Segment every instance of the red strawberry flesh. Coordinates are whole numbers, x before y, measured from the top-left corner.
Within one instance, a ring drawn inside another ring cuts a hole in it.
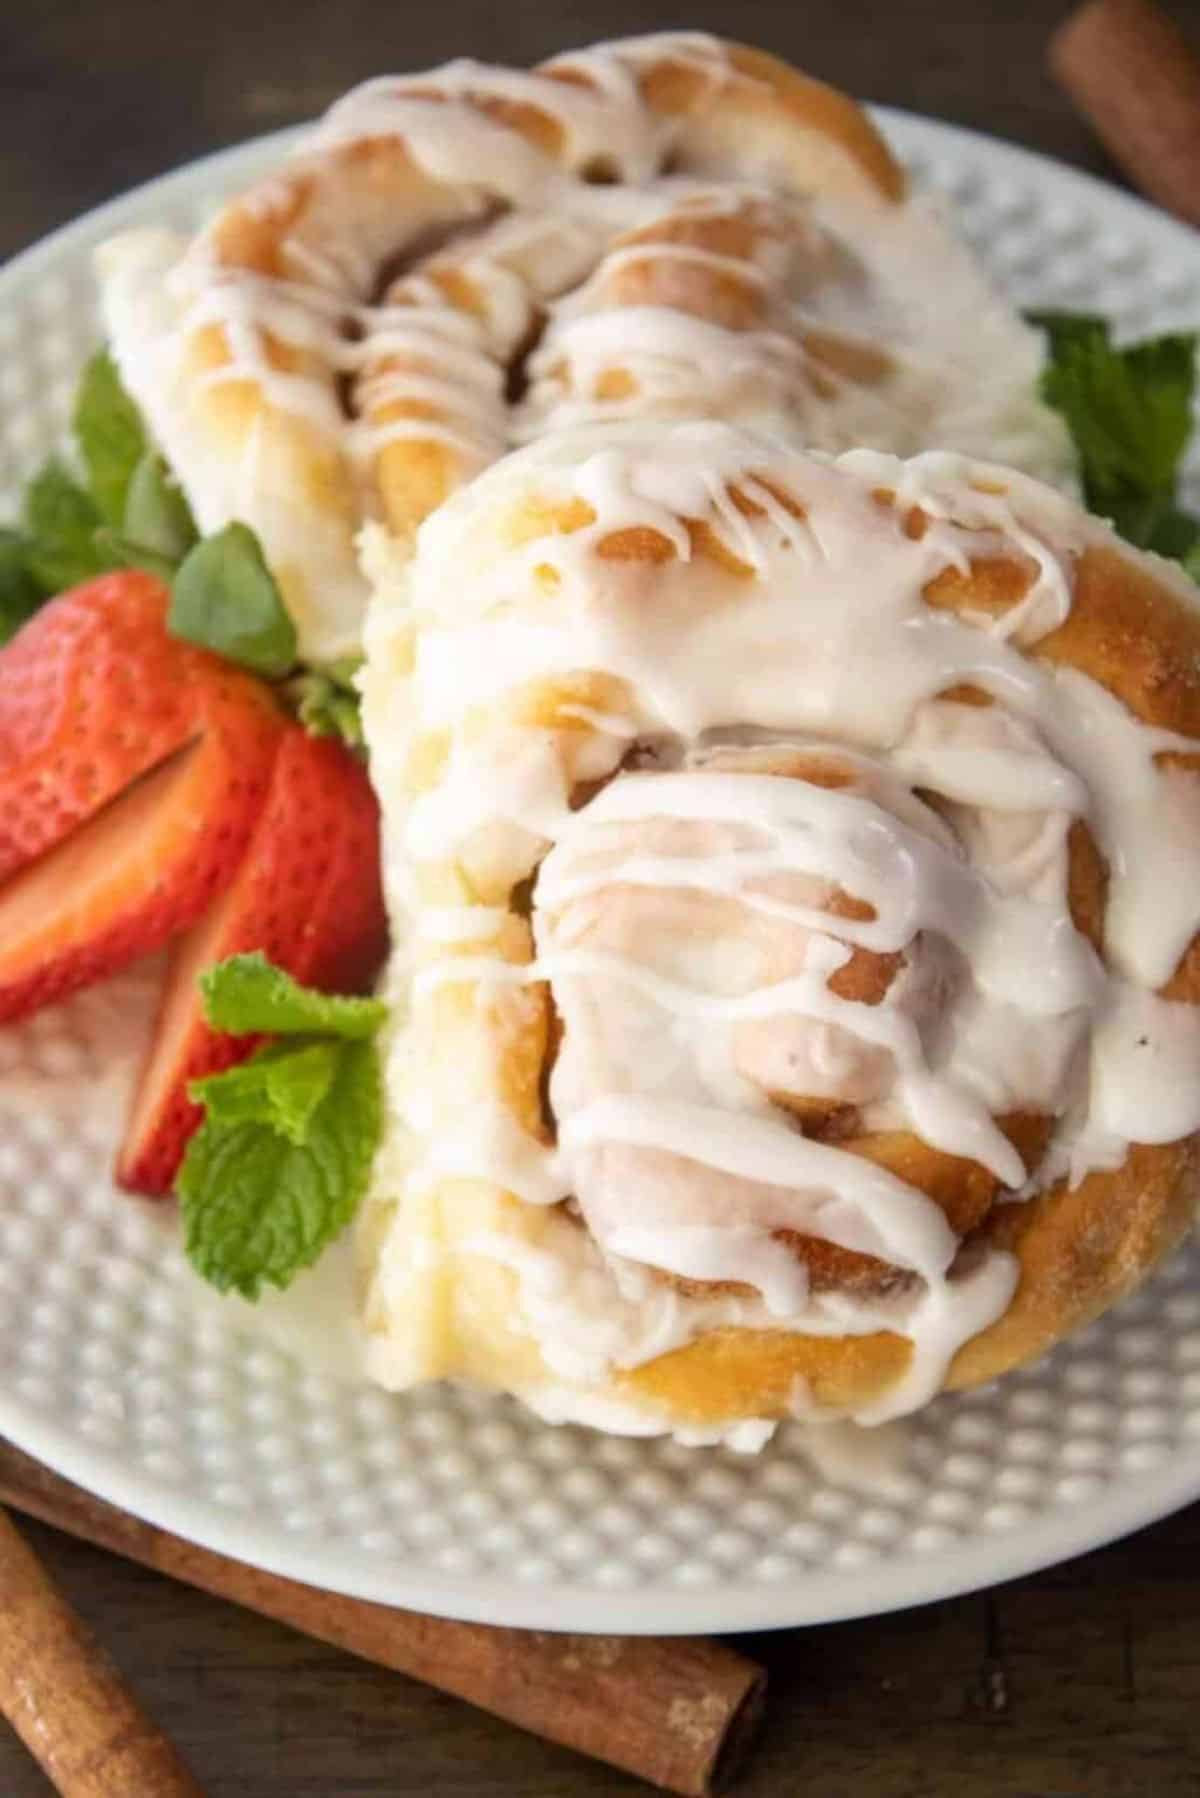
[[[206,733],[134,783],[85,824],[0,889],[0,1023],[20,1018],[114,972],[192,926],[236,873],[261,809],[282,727],[278,713],[259,685],[234,675],[210,697],[212,715]]]
[[[236,879],[207,915],[174,950],[152,1043],[135,1098],[118,1164],[118,1180],[130,1190],[155,1195],[169,1192],[187,1142],[203,1114],[187,1092],[188,1082],[226,1067],[251,1053],[257,1038],[232,1036],[213,1030],[204,1019],[197,979],[202,969],[233,954],[258,950],[303,983],[332,991],[362,990],[382,959],[387,935],[380,883],[378,806],[362,765],[338,742],[310,737],[298,727],[288,730],[275,762],[269,794]]]

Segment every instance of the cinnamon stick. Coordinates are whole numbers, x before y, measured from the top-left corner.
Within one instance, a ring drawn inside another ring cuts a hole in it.
[[[144,1715],[107,1656],[87,1632],[8,1518],[0,1511],[0,1707],[64,1798],[198,1798],[203,1796],[170,1743]]]
[[[1200,60],[1175,22],[1152,0],[1088,0],[1053,36],[1048,56],[1055,75],[1117,162],[1145,193],[1186,221],[1200,226]]]
[[[497,1628],[443,1620],[326,1592],[243,1565],[157,1529],[95,1498],[0,1441],[0,1499],[76,1536],[296,1628],[304,1633],[453,1694],[531,1732],[623,1769],[684,1798],[702,1798],[723,1788],[735,1774],[760,1719],[765,1680],[763,1669],[720,1643],[702,1639],[570,1635]],[[139,1785],[124,1789],[148,1796],[158,1789]]]

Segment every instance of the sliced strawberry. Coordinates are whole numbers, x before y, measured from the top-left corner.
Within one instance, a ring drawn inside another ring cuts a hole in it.
[[[117,1168],[118,1180],[130,1190],[155,1195],[169,1191],[188,1140],[203,1114],[187,1095],[188,1082],[224,1068],[250,1054],[258,1039],[214,1032],[204,1019],[196,977],[203,968],[236,953],[258,950],[303,983],[332,991],[361,991],[379,964],[385,948],[386,928],[380,880],[378,806],[363,767],[339,742],[311,737],[298,727],[288,730],[274,765],[269,795],[237,878],[197,927],[175,949],[149,1054],[134,1101]]]
[[[284,723],[271,698],[258,682],[218,665],[205,694],[202,733],[132,785],[55,848],[0,888],[0,1023],[21,1017],[113,972],[193,925],[237,871],[261,808]]]
[[[214,679],[226,666],[208,652],[169,636],[165,627],[168,593],[162,582],[140,571],[107,574],[46,604],[0,652],[0,882],[46,851],[194,736]]]

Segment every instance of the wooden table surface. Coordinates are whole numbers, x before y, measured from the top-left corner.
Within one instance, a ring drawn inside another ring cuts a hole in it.
[[[847,0],[669,4],[650,14],[630,0],[576,0],[571,6],[527,5],[507,15],[485,0],[452,0],[404,9],[366,0],[161,0],[5,0],[0,9],[0,256],[7,255],[93,203],[196,154],[311,115],[351,82],[389,68],[423,67],[459,53],[523,63],[562,45],[653,27],[704,25],[774,49],[860,95],[969,124],[1108,174],[1104,159],[1043,71],[1044,40],[1066,9],[1052,0],[912,0],[892,8]],[[763,1745],[739,1788],[746,1798],[976,1798],[1196,1798],[1200,1779],[1200,1506],[1108,1549],[1005,1588],[896,1616],[755,1639],[747,1646],[771,1666],[773,1694]],[[376,1798],[444,1792],[454,1798],[617,1798],[638,1784],[538,1742],[457,1703],[32,1525],[31,1538],[153,1711],[183,1747],[211,1798]],[[0,1725],[0,1795],[37,1798],[49,1788]],[[1200,36],[1200,0],[1176,0],[1175,13]]]

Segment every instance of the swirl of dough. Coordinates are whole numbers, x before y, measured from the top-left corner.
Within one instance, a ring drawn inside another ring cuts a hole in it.
[[[1128,1291],[1178,1239],[1194,1209],[1200,1105],[1200,618],[1191,584],[1034,479],[957,455],[811,454],[738,427],[638,423],[601,426],[542,440],[498,463],[426,521],[402,598],[383,593],[369,633],[365,713],[386,820],[393,991],[412,995],[388,1052],[390,1134],[363,1229],[372,1367],[389,1384],[454,1373],[513,1390],[549,1411],[631,1428],[716,1431],[809,1408],[879,1421],[1037,1355]],[[398,729],[394,638],[413,658]]]
[[[1018,463],[1053,473],[1069,466],[1061,430],[1034,397],[1038,343],[989,290],[967,253],[917,199],[872,124],[852,101],[761,53],[697,34],[661,34],[569,53],[526,73],[458,61],[426,75],[372,79],[337,103],[284,167],[229,203],[190,245],[162,230],[126,234],[99,253],[106,315],[116,360],[207,532],[239,517],[256,529],[299,628],[302,654],[317,661],[356,651],[369,587],[355,545],[364,520],[381,522],[404,555],[417,525],[457,487],[514,444],[566,422],[629,416],[714,416],[786,429],[830,450],[862,443],[904,452],[934,443],[971,450],[990,442]]]

